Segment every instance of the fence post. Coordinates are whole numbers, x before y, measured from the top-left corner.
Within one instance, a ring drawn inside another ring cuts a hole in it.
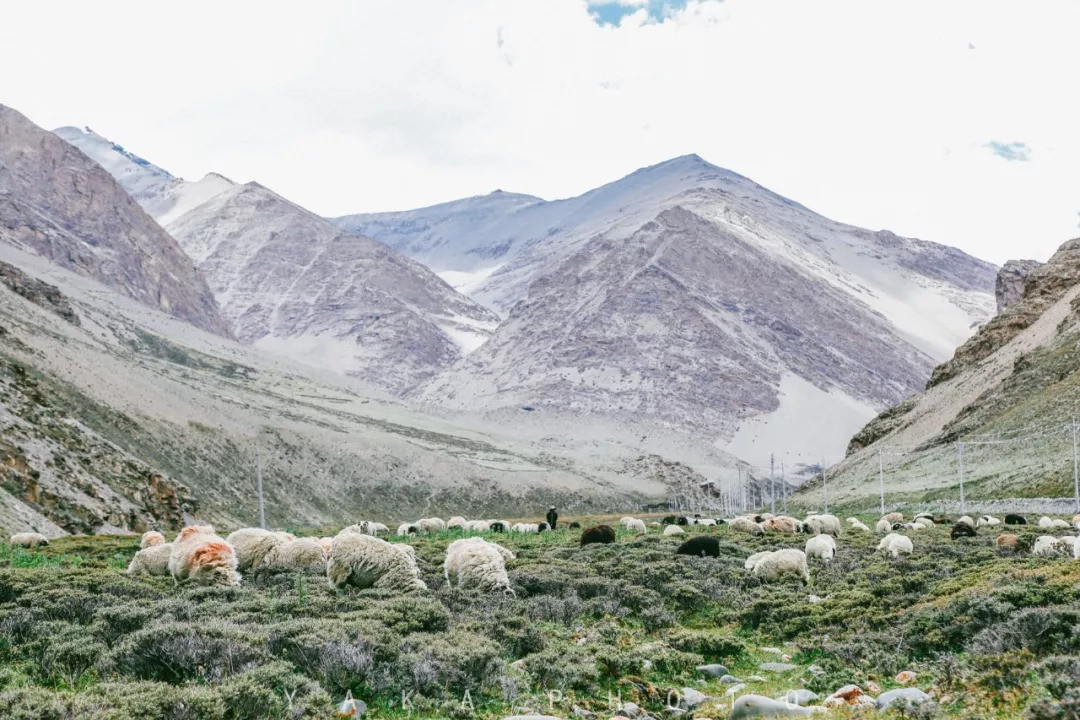
[[[823,495],[824,511],[827,515],[828,511],[828,500],[827,483],[825,459],[823,458],[821,466],[822,470],[823,490]]]
[[[265,519],[263,485],[261,462],[261,455],[258,444],[256,448],[257,464],[257,495],[258,501],[259,523],[260,528],[266,529]]]
[[[883,467],[882,454],[880,448],[878,453],[879,469],[879,485],[880,507],[880,512],[883,517],[885,513],[884,496]]]
[[[1073,463],[1074,487],[1074,511],[1080,514],[1080,467],[1078,467],[1078,452],[1077,441],[1078,427],[1076,417],[1074,416],[1071,424]]]
[[[960,487],[960,499],[961,513],[966,515],[966,506],[964,490],[964,478],[963,455],[964,444],[961,440],[958,444],[958,467]]]
[[[775,503],[775,462],[774,455],[770,455],[770,502],[771,508],[770,512],[775,515],[776,508]]]

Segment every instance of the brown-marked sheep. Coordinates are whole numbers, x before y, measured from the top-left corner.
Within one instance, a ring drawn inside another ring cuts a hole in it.
[[[237,556],[233,546],[215,534],[214,529],[210,526],[188,526],[183,529],[172,544],[168,567],[170,573],[176,581],[190,580],[204,585],[219,584],[236,586],[240,584],[240,576],[237,570]]]
[[[165,538],[163,534],[157,531],[148,531],[142,534],[140,545],[140,549],[145,549],[154,546],[166,544]]]

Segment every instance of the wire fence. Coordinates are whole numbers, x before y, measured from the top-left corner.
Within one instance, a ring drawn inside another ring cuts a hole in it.
[[[1004,503],[1021,511],[1027,503],[1029,512],[1080,512],[1080,458],[1078,454],[1080,426],[1075,417],[1067,422],[1039,422],[1008,430],[969,434],[932,446],[908,447],[892,444],[829,465],[825,458],[811,465],[803,458],[792,464],[780,453],[759,464],[741,463],[718,479],[685,483],[671,489],[668,499],[669,510],[687,512],[717,511],[728,515],[757,510],[786,513],[796,490],[800,491],[798,506],[804,510],[808,504],[827,513],[831,503],[829,482],[837,471],[844,488],[876,486],[879,512],[910,502],[968,512],[970,507]]]

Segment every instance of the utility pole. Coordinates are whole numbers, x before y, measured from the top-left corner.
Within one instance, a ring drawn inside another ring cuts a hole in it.
[[[828,497],[827,486],[826,467],[824,457],[821,464],[822,471],[823,489],[823,496],[824,512],[828,514]]]
[[[737,468],[739,475],[739,485],[741,493],[742,505],[742,512],[746,512],[748,508],[747,501],[747,491],[746,486],[743,481],[741,470],[741,466],[737,464]]]
[[[783,509],[785,516],[788,513],[787,502],[788,489],[786,484],[785,473],[785,466],[783,461],[781,464],[781,490],[783,502]]]
[[[775,462],[774,455],[770,454],[770,495],[771,513],[775,514],[776,509],[775,500]]]
[[[257,493],[258,501],[259,523],[260,528],[266,529],[264,505],[263,484],[261,462],[261,456],[258,445],[256,448],[257,466]]]
[[[1074,508],[1075,512],[1080,513],[1080,466],[1078,466],[1078,447],[1077,443],[1078,433],[1078,424],[1075,416],[1073,416],[1071,424],[1073,460],[1074,488]]]
[[[963,455],[964,444],[962,441],[958,443],[958,467],[960,487],[960,497],[961,513],[966,515],[966,506],[964,490],[964,478]]]
[[[884,496],[883,467],[883,463],[881,449],[878,453],[879,469],[879,485],[880,507],[881,514],[883,517],[885,513]]]

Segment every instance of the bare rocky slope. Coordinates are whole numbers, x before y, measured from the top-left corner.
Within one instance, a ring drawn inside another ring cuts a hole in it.
[[[497,315],[457,292],[421,264],[371,239],[341,229],[256,183],[236,184],[213,173],[195,184],[176,177],[89,131],[63,127],[55,132],[95,157],[163,223],[205,275],[231,329],[239,340],[316,366],[354,376],[400,395],[450,366],[485,340],[499,321]]]
[[[0,105],[0,242],[36,253],[80,274],[94,278],[140,302],[155,307],[211,332],[227,335],[229,331],[204,280],[178,245],[101,167],[77,149],[37,126],[13,109]]]
[[[663,432],[688,433],[759,465],[772,451],[816,465],[823,455],[840,456],[849,436],[879,411],[922,389],[932,369],[994,313],[995,267],[952,248],[837,223],[697,156],[686,156],[646,168],[581,196],[553,202],[503,192],[412,211],[337,218],[339,226],[368,234],[424,262],[469,295],[504,314],[504,320],[488,342],[415,393],[426,402],[505,421],[526,408],[550,417],[551,429],[606,422],[623,430],[636,423],[641,437]]]
[[[633,455],[572,453],[563,448],[472,428],[418,413],[362,383],[285,360],[194,328],[32,254],[0,244],[0,432],[0,533],[32,529],[48,534],[139,531],[148,527],[171,528],[195,516],[228,528],[256,521],[254,482],[257,457],[261,455],[270,523],[279,526],[315,526],[375,517],[404,520],[424,514],[462,512],[478,517],[535,513],[553,503],[575,510],[633,506],[665,498],[670,487],[664,481],[625,463]]]
[[[878,494],[878,455],[884,459],[886,492],[892,499],[957,499],[959,494],[958,445],[963,443],[965,489],[968,500],[1008,496],[1059,498],[1073,495],[1073,477],[1070,424],[1080,410],[1080,238],[1066,242],[1048,262],[1030,271],[1023,280],[1023,294],[960,346],[951,359],[937,368],[925,391],[882,413],[851,439],[848,459],[831,470],[830,496],[855,500]],[[804,492],[821,492],[819,483]]]

